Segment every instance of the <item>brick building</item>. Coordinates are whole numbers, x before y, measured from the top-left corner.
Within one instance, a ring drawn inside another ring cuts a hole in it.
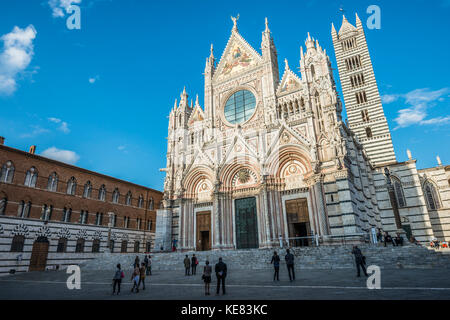
[[[152,249],[156,222],[156,211],[162,199],[162,193],[158,191],[37,155],[34,146],[27,152],[5,146],[4,138],[0,138],[0,274],[9,272],[12,268],[18,271],[34,270],[77,263],[93,258],[101,252],[110,251],[114,253],[127,252],[147,252]]]

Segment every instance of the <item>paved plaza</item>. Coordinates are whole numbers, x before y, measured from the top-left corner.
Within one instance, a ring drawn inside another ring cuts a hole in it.
[[[215,296],[215,276],[211,286],[211,296],[205,296],[200,271],[194,276],[184,276],[184,271],[158,271],[146,279],[147,285],[146,290],[142,290],[138,293],[131,293],[130,269],[125,271],[126,276],[122,285],[122,291],[120,295],[111,295],[112,289],[111,283],[112,276],[111,272],[86,270],[81,270],[81,290],[67,290],[66,281],[69,275],[64,271],[33,272],[6,276],[0,278],[0,300],[17,299],[138,299],[150,300],[154,299],[173,300],[189,299],[222,300],[227,299],[236,300],[261,299],[266,300],[289,299],[304,299],[308,300],[321,299],[418,299],[432,300],[450,299],[450,278],[448,274],[449,269],[381,269],[381,290],[367,290],[365,277],[357,278],[353,269],[320,270],[296,270],[296,280],[290,283],[286,270],[280,270],[280,282],[272,282],[272,272],[267,270],[256,271],[246,270],[234,270],[230,268],[227,280],[227,295]]]

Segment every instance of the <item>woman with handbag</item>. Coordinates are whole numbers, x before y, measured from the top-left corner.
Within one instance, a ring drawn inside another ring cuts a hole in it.
[[[204,280],[205,286],[205,295],[210,295],[210,288],[211,278],[212,268],[209,264],[209,260],[204,263],[207,265],[205,265],[202,277],[203,282]]]
[[[119,264],[117,264],[117,268],[115,274],[113,278],[113,293],[112,293],[114,296],[116,289],[116,285],[118,289],[117,291],[117,295],[121,294],[120,293],[120,289],[122,278],[124,278],[124,273],[121,269],[121,265]]]

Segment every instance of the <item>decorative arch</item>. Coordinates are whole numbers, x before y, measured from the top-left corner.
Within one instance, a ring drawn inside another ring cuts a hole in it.
[[[429,210],[437,210],[441,208],[440,198],[439,195],[437,186],[432,180],[428,179],[423,183],[423,189],[426,200],[427,206]]]
[[[199,196],[205,198],[207,197],[207,193],[211,193],[213,189],[214,174],[211,169],[205,166],[198,166],[192,170],[186,175],[184,179],[183,184],[185,191],[185,196],[188,198],[195,198]]]
[[[298,145],[285,145],[278,150],[278,152],[274,152],[269,158],[267,162],[267,173],[274,177],[281,178],[281,174],[283,169],[288,163],[296,160],[301,167],[305,174],[312,171],[312,166],[311,164],[312,160],[308,153],[304,150],[306,149]]]
[[[230,191],[235,188],[243,187],[247,187],[257,183],[261,174],[261,171],[258,165],[254,161],[249,161],[249,157],[237,157],[232,163],[226,164],[223,166],[219,173],[219,178],[222,183],[222,191]]]

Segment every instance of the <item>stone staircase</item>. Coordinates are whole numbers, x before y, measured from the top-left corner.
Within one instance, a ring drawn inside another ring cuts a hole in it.
[[[190,252],[151,253],[152,259],[152,270],[184,270],[183,260],[186,254],[191,258],[194,252],[199,261],[199,266],[203,266],[207,259],[213,266],[221,256],[229,269],[244,269],[263,270],[272,268],[270,261],[274,250],[281,256],[281,268],[285,265],[284,259],[285,249],[271,249],[227,250]],[[359,246],[366,258],[368,265],[377,265],[383,268],[420,268],[424,269],[437,268],[450,268],[450,252],[440,252],[422,246],[408,245],[401,247],[366,245]],[[295,257],[296,268],[303,269],[331,269],[354,268],[354,259],[351,253],[352,245],[343,245],[341,246],[301,247],[290,249]],[[131,269],[135,258],[137,254],[116,254],[104,253],[99,257],[81,264],[81,268],[85,270],[114,270],[117,263],[121,264],[123,269]],[[142,263],[145,254],[139,254]]]

